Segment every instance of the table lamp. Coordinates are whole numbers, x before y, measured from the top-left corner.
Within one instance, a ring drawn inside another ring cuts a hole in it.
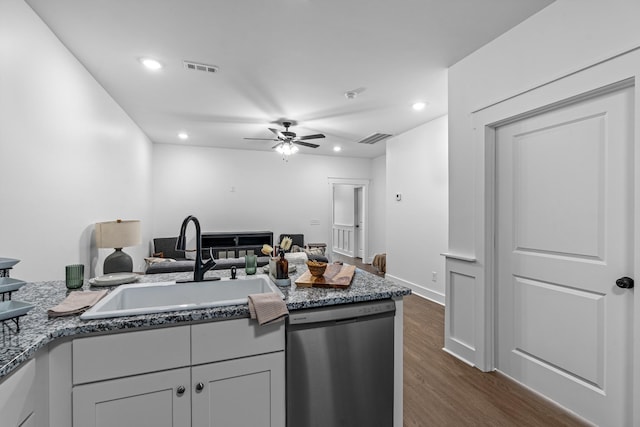
[[[98,248],[115,248],[114,252],[109,255],[104,261],[103,273],[108,274],[118,272],[133,272],[133,266],[132,258],[121,249],[125,247],[133,246],[141,244],[141,232],[139,220],[118,220],[114,221],[96,223],[96,244]]]

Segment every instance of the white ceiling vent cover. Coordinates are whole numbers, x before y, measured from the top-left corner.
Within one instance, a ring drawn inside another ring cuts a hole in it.
[[[374,144],[378,142],[388,138],[392,136],[393,135],[381,133],[375,133],[359,141],[358,142],[358,143],[367,144]]]
[[[199,71],[203,71],[213,73],[215,73],[219,71],[219,67],[218,66],[199,63],[188,61],[184,60],[186,61],[183,61],[185,69]]]

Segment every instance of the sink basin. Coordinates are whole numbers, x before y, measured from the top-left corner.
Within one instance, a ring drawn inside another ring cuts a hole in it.
[[[279,294],[284,300],[284,295],[271,281],[267,275],[257,275],[250,277],[243,277],[233,280],[226,278],[216,281],[191,282],[183,283],[169,282],[122,285],[110,293],[95,305],[80,316],[84,320],[165,312],[244,304],[248,303],[248,295],[272,292]]]

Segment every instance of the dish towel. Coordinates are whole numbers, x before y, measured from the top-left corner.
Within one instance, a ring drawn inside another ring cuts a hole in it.
[[[48,310],[48,317],[57,317],[78,314],[83,312],[94,305],[107,294],[107,289],[99,291],[73,291],[58,305]]]
[[[259,325],[265,325],[279,322],[284,320],[284,319],[289,313],[285,303],[278,294],[271,292],[270,293],[254,294],[248,296],[248,301],[250,313],[252,319],[257,319]]]

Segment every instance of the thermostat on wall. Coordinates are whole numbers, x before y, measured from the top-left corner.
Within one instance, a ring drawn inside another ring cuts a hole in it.
[[[402,197],[403,196],[399,193],[397,193],[395,197],[396,197],[396,201],[401,201]]]

